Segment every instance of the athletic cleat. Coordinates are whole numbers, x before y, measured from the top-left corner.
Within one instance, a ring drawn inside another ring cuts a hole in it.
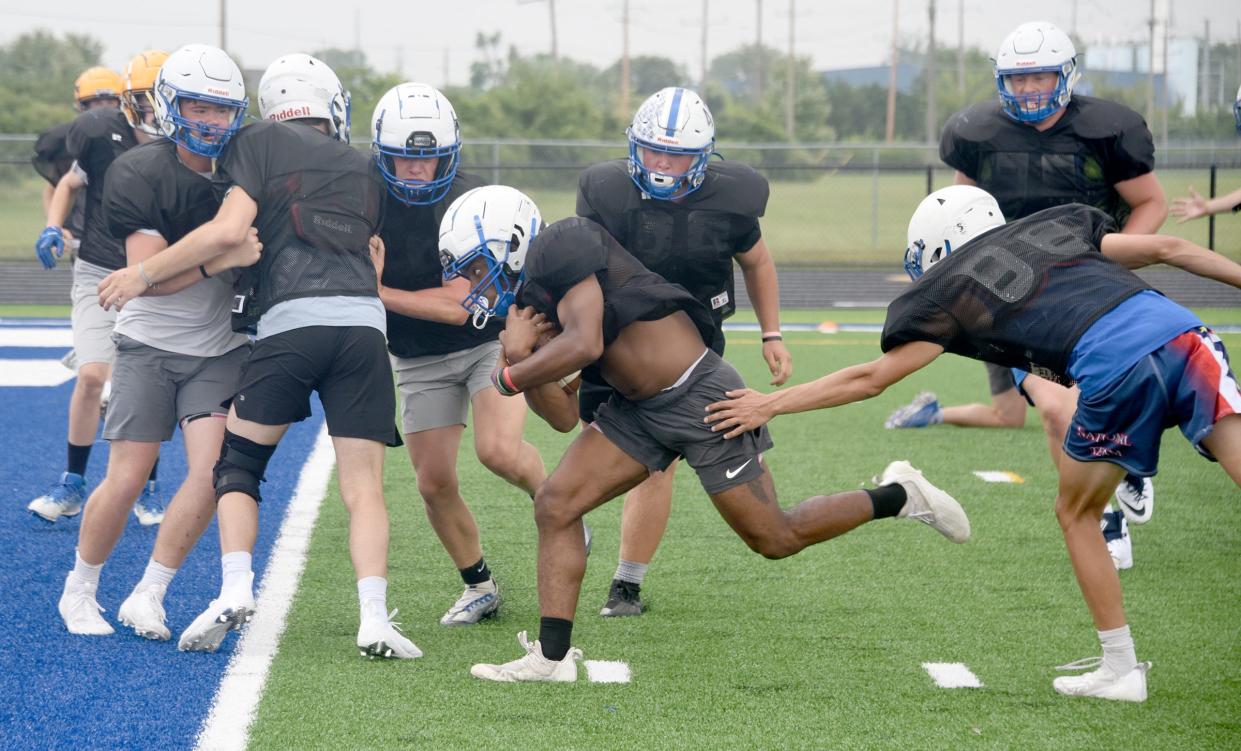
[[[356,641],[360,654],[371,659],[381,658],[390,659],[413,659],[423,656],[422,651],[410,640],[401,633],[400,624],[392,621],[398,611],[395,609],[384,618],[364,618],[360,626]]]
[[[27,509],[48,522],[54,522],[61,517],[70,517],[79,514],[86,499],[84,478],[78,474],[65,472],[57,483],[52,486],[47,493],[36,498],[28,504]]]
[[[1095,657],[1081,660],[1057,667],[1057,670],[1075,670],[1098,666],[1096,670],[1078,675],[1057,677],[1053,681],[1053,687],[1060,694],[1070,696],[1080,696],[1132,702],[1144,702],[1147,698],[1147,684],[1146,675],[1152,664],[1148,661],[1140,662],[1131,670],[1123,675],[1118,675],[1102,665],[1102,657]]]
[[[164,504],[158,496],[158,482],[150,479],[146,484],[133,509],[134,514],[142,526],[158,525],[162,522],[165,512]]]
[[[456,626],[473,625],[486,618],[493,617],[497,614],[501,603],[501,599],[496,580],[493,578],[478,585],[466,586],[462,595],[440,620],[440,624],[446,626]]]
[[[1133,565],[1132,544],[1127,525],[1126,517],[1119,511],[1108,510],[1102,515],[1101,528],[1110,555],[1117,570],[1131,569]]]
[[[1128,473],[1115,490],[1115,498],[1122,511],[1130,524],[1140,525],[1149,521],[1153,513],[1154,492],[1152,478],[1138,477]]]
[[[955,543],[963,543],[969,539],[971,533],[969,520],[961,505],[952,497],[926,480],[922,473],[906,461],[894,461],[887,466],[881,476],[872,480],[878,485],[900,484],[906,490],[907,500],[897,516],[922,522],[932,527]]]
[[[501,665],[485,664],[476,664],[471,669],[471,674],[478,678],[500,682],[517,682],[536,681],[559,682],[575,682],[577,678],[577,662],[582,659],[581,649],[570,648],[563,659],[559,661],[552,661],[543,656],[540,643],[536,641],[532,643],[528,641],[527,634],[524,630],[518,634],[518,642],[526,652],[525,656],[518,659]]]
[[[935,394],[928,391],[919,394],[908,404],[892,412],[885,422],[884,427],[889,429],[908,428],[920,428],[943,423],[942,409]]]
[[[183,631],[178,644],[178,649],[182,651],[198,651],[215,652],[229,631],[237,630],[252,619],[255,609],[255,604],[252,592],[247,590],[239,594],[230,596],[223,595],[214,601]]]
[[[70,633],[82,635],[112,635],[115,629],[99,614],[104,611],[95,598],[97,584],[86,584],[75,580],[72,573],[67,576],[65,585],[58,604],[58,610],[67,629]]]
[[[593,532],[591,528],[584,518],[582,520],[585,548],[586,555],[589,557],[591,553],[593,538]]]
[[[135,634],[144,638],[154,640],[168,640],[172,634],[165,624],[166,614],[162,602],[164,591],[156,586],[148,586],[141,589],[135,589],[126,599],[118,610],[118,618],[122,624],[133,629]]]
[[[611,583],[607,601],[599,613],[603,617],[624,617],[641,615],[646,609],[640,597],[640,584],[621,580],[615,578]]]

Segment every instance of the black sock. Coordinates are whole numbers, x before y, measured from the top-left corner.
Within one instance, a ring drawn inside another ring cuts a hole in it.
[[[84,476],[86,471],[93,444],[89,444],[84,446],[79,446],[68,442],[67,461],[67,472]]]
[[[157,455],[156,460],[151,469],[148,480],[149,482],[153,482],[157,481],[158,470],[159,464],[159,459]]]
[[[540,621],[540,627],[539,640],[544,658],[557,662],[563,660],[570,647],[573,622],[566,619],[542,617]]]
[[[486,582],[491,579],[491,574],[484,558],[480,558],[478,562],[466,568],[459,569],[459,572],[464,582],[467,586],[472,586]]]
[[[871,500],[873,508],[873,518],[877,519],[897,516],[907,499],[907,494],[903,486],[896,484],[881,486],[873,490],[869,489],[865,490]]]

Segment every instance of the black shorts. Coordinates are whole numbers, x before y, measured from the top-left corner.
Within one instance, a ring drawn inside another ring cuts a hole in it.
[[[763,473],[759,455],[774,446],[766,425],[730,440],[723,438],[725,431],[714,432],[704,420],[707,405],[724,399],[726,391],[744,388],[744,382],[736,369],[713,352],[707,352],[684,383],[647,399],[635,402],[616,394],[600,408],[593,425],[616,446],[652,471],[664,471],[678,456],[683,456],[696,472],[705,491],[709,494],[717,493],[753,480]]]
[[[1010,367],[993,364],[994,363],[984,363],[988,374],[990,393],[993,397],[1016,387],[1017,386]]]
[[[398,445],[395,423],[395,393],[384,333],[367,326],[338,327],[311,326],[291,330],[258,340],[242,372],[239,390],[232,403],[239,418],[266,425],[283,425],[303,420],[311,414],[310,394],[317,391],[323,404],[330,436],[374,440],[389,445]]]
[[[590,381],[583,378],[578,394],[579,400],[579,418],[586,423],[593,422],[600,406],[607,402],[615,392],[609,385]],[[722,357],[725,349],[725,338],[722,328],[716,328],[712,342],[708,345],[711,350]]]

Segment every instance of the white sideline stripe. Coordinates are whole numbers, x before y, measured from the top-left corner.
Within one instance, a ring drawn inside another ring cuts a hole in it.
[[[73,378],[75,374],[63,365],[60,360],[34,360],[0,359],[0,387],[39,387],[58,386]]]
[[[629,683],[631,678],[631,671],[629,665],[622,661],[608,661],[586,660],[584,664],[586,668],[589,681],[593,683]]]
[[[1021,476],[1011,471],[998,470],[977,470],[972,473],[983,481],[991,483],[1011,483],[1022,484],[1026,481]]]
[[[250,727],[263,691],[269,668],[286,625],[286,618],[304,568],[309,543],[335,462],[334,453],[325,423],[321,428],[312,451],[301,472],[294,496],[290,502],[260,587],[253,619],[246,628],[224,674],[210,710],[196,741],[195,751],[243,751],[247,746]]]
[[[22,328],[0,328],[0,347],[53,347],[60,348],[73,346],[72,329],[60,327],[24,327]]]
[[[963,663],[932,663],[928,662],[921,664],[936,684],[942,688],[979,688],[983,686],[979,678]]]

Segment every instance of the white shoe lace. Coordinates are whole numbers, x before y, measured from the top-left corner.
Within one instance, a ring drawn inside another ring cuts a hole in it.
[[[1102,665],[1104,657],[1100,656],[1084,658],[1072,662],[1057,666],[1055,670],[1063,672],[1086,670],[1098,668]]]

